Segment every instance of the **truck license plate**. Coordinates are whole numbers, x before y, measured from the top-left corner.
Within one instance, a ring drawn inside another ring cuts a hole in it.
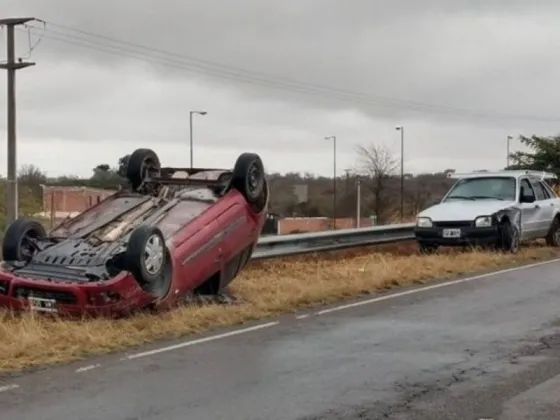
[[[56,303],[56,299],[47,299],[35,297],[28,297],[28,300],[31,310],[46,312],[57,312]]]
[[[445,238],[460,238],[461,236],[461,229],[443,229],[443,231],[442,236]]]

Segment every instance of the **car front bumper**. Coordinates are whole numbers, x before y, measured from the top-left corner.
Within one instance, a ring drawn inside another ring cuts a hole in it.
[[[10,273],[0,272],[0,306],[16,311],[24,311],[29,310],[46,313],[51,313],[78,316],[88,315],[95,316],[118,316],[141,307],[149,302],[149,298],[135,283],[130,275],[121,276],[103,285],[98,283],[80,284],[65,282],[46,281],[15,276]],[[120,298],[110,301],[103,301],[108,292]],[[40,303],[47,306],[35,306]]]
[[[451,228],[454,229],[460,229],[461,233],[459,237],[448,238],[443,236],[445,230],[450,228],[436,227],[416,227],[414,231],[416,239],[419,243],[430,244],[434,244],[446,246],[485,245],[495,244],[498,240],[499,235],[497,226],[485,227],[476,227],[471,226],[467,227],[463,227]]]

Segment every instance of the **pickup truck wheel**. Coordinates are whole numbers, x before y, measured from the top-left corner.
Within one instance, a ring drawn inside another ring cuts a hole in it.
[[[234,166],[231,183],[234,188],[240,191],[250,205],[258,212],[262,211],[266,205],[268,192],[267,182],[265,176],[264,166],[261,159],[257,154],[249,153],[243,153],[238,158]]]
[[[506,221],[501,223],[498,229],[498,241],[497,248],[502,251],[508,253],[516,253],[519,251],[520,243],[520,239],[518,229],[512,225],[510,221]]]
[[[560,247],[560,221],[558,217],[555,217],[555,218],[552,223],[548,233],[546,237],[546,242],[547,246]]]
[[[5,261],[29,261],[33,256],[37,249],[34,243],[38,240],[43,239],[47,236],[45,228],[38,222],[28,218],[23,217],[17,219],[11,223],[5,233],[2,244],[2,256]]]
[[[433,244],[419,243],[419,250],[421,254],[427,255],[431,255],[437,252],[439,248],[438,244]]]
[[[141,225],[133,231],[130,236],[124,258],[124,263],[127,270],[130,271],[142,289],[148,293],[161,298],[167,295],[171,287],[171,280],[172,278],[170,256],[166,246],[164,237],[160,229],[154,226],[145,225]]]
[[[149,176],[156,176],[160,173],[161,165],[158,156],[153,150],[141,148],[143,149],[137,149],[131,154],[126,167],[126,177],[129,181],[134,191],[137,191],[144,183]]]

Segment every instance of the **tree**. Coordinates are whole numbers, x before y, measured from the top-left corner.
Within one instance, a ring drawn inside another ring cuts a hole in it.
[[[373,145],[369,147],[358,146],[357,151],[358,155],[358,164],[356,169],[356,173],[362,176],[363,184],[365,188],[371,192],[371,208],[376,216],[379,223],[383,223],[390,216],[391,210],[391,199],[395,197],[390,192],[390,186],[391,176],[397,167],[397,162],[385,147],[377,145]]]
[[[101,164],[96,166],[93,170],[93,176],[89,179],[88,186],[99,188],[103,188],[114,189],[118,188],[123,185],[126,181],[120,174],[121,166],[123,165],[122,161],[123,157],[119,161],[119,168],[112,168],[107,164]]]
[[[118,159],[118,169],[117,173],[123,178],[127,177],[126,176],[126,170],[130,156],[131,155],[126,155]]]
[[[527,146],[530,150],[529,152],[519,151],[510,154],[510,165],[507,169],[521,169],[538,170],[554,172],[558,176],[560,176],[560,135],[549,137],[541,137],[534,135],[530,137],[520,136],[519,139],[521,143]]]
[[[32,194],[36,199],[41,200],[42,198],[42,190],[41,185],[46,184],[47,178],[46,174],[41,171],[37,166],[31,164],[27,165],[22,165],[19,171],[18,178],[18,183],[23,187],[29,188]]]

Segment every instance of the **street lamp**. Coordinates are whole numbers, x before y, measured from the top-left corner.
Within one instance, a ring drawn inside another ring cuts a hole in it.
[[[336,207],[337,203],[336,196],[336,136],[328,136],[324,138],[326,139],[324,140],[333,140],[333,229],[336,229]]]
[[[404,219],[404,126],[396,126],[395,129],[400,132],[401,136],[401,156],[400,173],[401,177],[400,188],[400,215],[401,223]]]
[[[510,164],[510,142],[513,138],[513,136],[509,135],[507,137],[507,148],[506,165],[506,169],[509,168]]]
[[[198,114],[203,116],[207,114],[207,112],[205,111],[190,111],[189,116],[190,141],[190,167],[192,170],[193,166],[193,114]]]

